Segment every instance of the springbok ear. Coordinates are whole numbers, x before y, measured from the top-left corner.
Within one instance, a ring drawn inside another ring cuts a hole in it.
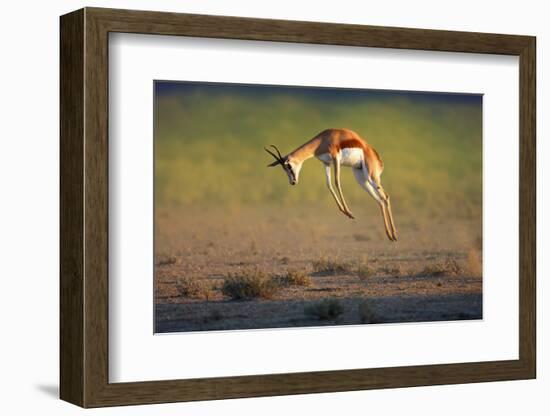
[[[281,164],[281,161],[277,160],[273,162],[272,163],[267,165],[267,167],[273,167],[278,165]]]

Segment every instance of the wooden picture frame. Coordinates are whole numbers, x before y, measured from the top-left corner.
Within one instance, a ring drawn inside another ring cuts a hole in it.
[[[523,36],[304,22],[92,8],[86,8],[62,16],[60,20],[61,109],[61,159],[60,333],[60,395],[62,399],[83,407],[91,407],[344,391],[536,378],[535,289],[536,234],[535,131],[535,37]],[[115,32],[338,45],[509,55],[519,56],[520,173],[519,360],[514,360],[281,374],[123,383],[109,383],[108,374],[108,116],[108,35]]]

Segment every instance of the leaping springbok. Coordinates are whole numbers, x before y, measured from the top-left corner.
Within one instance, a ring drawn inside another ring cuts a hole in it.
[[[280,164],[288,176],[290,185],[296,185],[303,162],[312,157],[316,157],[324,164],[327,187],[333,196],[340,211],[352,219],[354,218],[346,203],[342,192],[340,180],[340,169],[341,165],[351,167],[358,184],[371,195],[379,205],[383,218],[387,236],[392,241],[397,241],[397,235],[391,211],[390,198],[381,185],[380,176],[383,170],[383,163],[377,151],[367,143],[356,133],[348,129],[328,129],[323,131],[294,151],[283,157],[276,146],[271,145],[277,154],[265,148],[263,148],[276,159],[267,167],[273,167]],[[332,187],[330,169],[331,162],[334,167],[335,182],[339,198]]]

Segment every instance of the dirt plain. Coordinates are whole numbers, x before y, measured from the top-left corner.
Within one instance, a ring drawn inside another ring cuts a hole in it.
[[[344,217],[337,210],[312,206],[289,207],[177,208],[157,211],[155,226],[155,332],[172,332],[322,326],[482,319],[481,220],[466,217],[440,218],[428,216],[396,216],[399,238],[397,243],[389,242],[385,236],[380,215],[374,203],[369,201],[354,210],[355,221]],[[281,285],[268,296],[237,301],[223,291],[225,280],[232,276],[260,274],[276,281],[291,272],[306,277],[306,284]],[[308,312],[325,302],[336,304],[337,313],[327,315]],[[189,294],[182,287],[182,281],[196,283],[201,290]]]

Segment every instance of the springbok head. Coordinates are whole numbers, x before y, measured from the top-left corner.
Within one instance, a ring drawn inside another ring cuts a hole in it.
[[[298,178],[301,166],[301,162],[300,164],[295,163],[289,156],[283,157],[280,152],[278,148],[274,145],[269,145],[278,153],[276,154],[268,149],[264,147],[264,150],[272,156],[274,157],[275,161],[266,166],[273,167],[279,165],[281,165],[285,172],[287,173],[290,186],[291,185],[296,185],[298,182]]]

